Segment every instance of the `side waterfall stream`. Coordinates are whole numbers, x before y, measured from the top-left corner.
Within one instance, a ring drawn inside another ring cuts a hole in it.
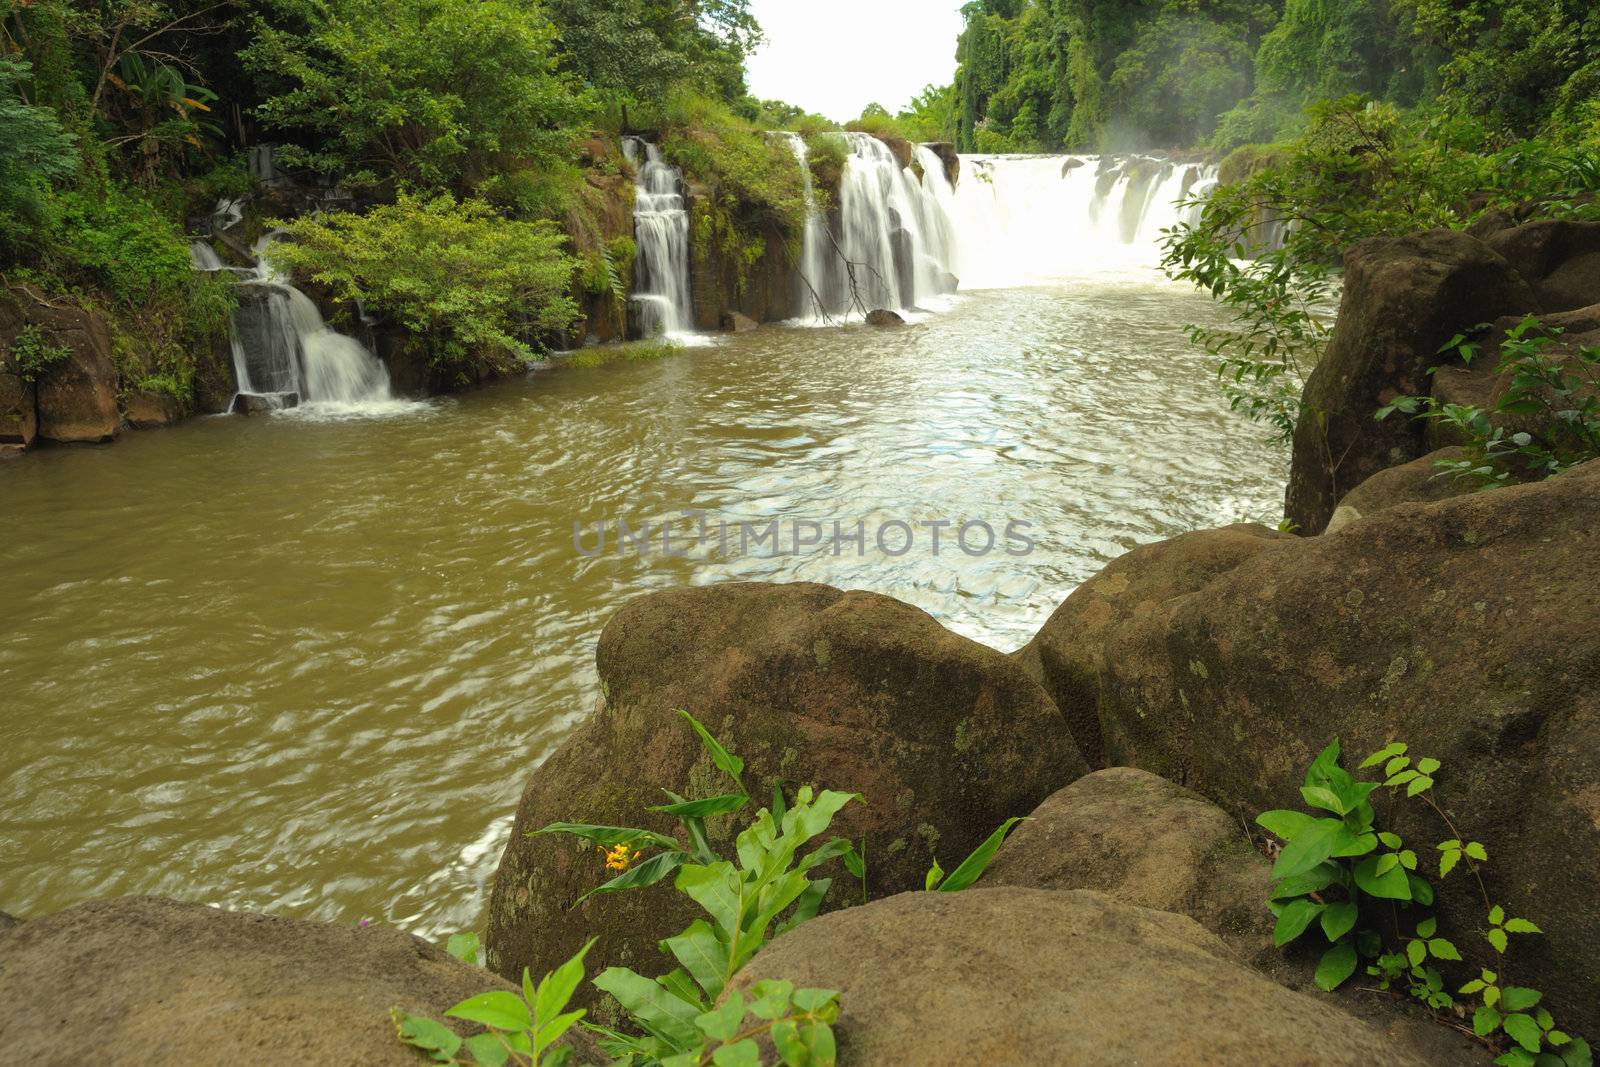
[[[1136,544],[1238,520],[1276,521],[1287,458],[1263,430],[1226,409],[1207,357],[1191,349],[1180,326],[1216,315],[1207,298],[1153,270],[1155,232],[1177,217],[1170,199],[1206,175],[1170,165],[1112,177],[1060,158],[965,161],[957,188],[919,187],[941,214],[917,216],[923,248],[940,249],[962,289],[906,328],[772,327],[657,359],[571,367],[425,403],[374,407],[380,417],[205,418],[94,449],[48,449],[0,467],[0,582],[6,590],[0,686],[0,908],[31,916],[99,895],[146,893],[331,920],[386,919],[431,936],[473,927],[525,780],[599,699],[592,654],[603,621],[630,596],[680,583],[811,580],[886,593],[927,609],[957,631],[1008,651],[1022,645],[1076,584]],[[1024,558],[917,547],[902,556],[811,548],[798,554],[584,555],[573,546],[575,522],[591,548],[596,523],[672,517],[692,508],[727,521],[1028,521],[1038,547]]]

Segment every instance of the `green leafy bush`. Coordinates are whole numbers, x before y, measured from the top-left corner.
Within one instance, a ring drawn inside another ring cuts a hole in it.
[[[567,291],[577,263],[563,249],[565,238],[551,223],[504,220],[482,201],[457,202],[446,194],[429,200],[403,194],[395,204],[380,206],[363,215],[341,212],[292,221],[282,226],[287,239],[273,244],[268,257],[282,268],[303,272],[339,299],[359,299],[420,337],[436,365],[456,367],[508,357],[531,360],[544,338],[566,329],[579,313]]]
[[[0,246],[33,245],[48,216],[48,193],[51,182],[71,177],[77,170],[76,142],[50,109],[25,104],[20,87],[31,78],[31,66],[25,61],[0,51]],[[10,257],[0,252],[0,261]]]
[[[51,343],[35,324],[26,324],[10,345],[11,362],[15,372],[24,382],[35,383],[53,367],[67,359],[71,353],[67,347]]]
[[[1255,821],[1283,841],[1272,868],[1273,886],[1268,906],[1277,917],[1273,940],[1281,948],[1315,928],[1327,944],[1314,978],[1322,989],[1333,990],[1352,977],[1365,959],[1367,972],[1384,990],[1397,986],[1438,1012],[1457,1008],[1457,995],[1479,998],[1473,1017],[1473,1032],[1500,1053],[1495,1062],[1506,1067],[1592,1067],[1589,1044],[1561,1031],[1536,990],[1504,984],[1510,936],[1541,933],[1533,922],[1511,916],[1491,899],[1478,867],[1489,859],[1485,846],[1466,837],[1432,795],[1442,763],[1431,757],[1413,758],[1406,743],[1390,743],[1364,759],[1360,769],[1381,768],[1380,781],[1359,781],[1340,765],[1340,745],[1336,738],[1309,767],[1300,793],[1313,814],[1295,810],[1264,811]],[[1482,935],[1499,960],[1494,970],[1481,969],[1452,995],[1440,967],[1464,959],[1456,944],[1439,935],[1437,918],[1410,911],[1432,906],[1435,886],[1422,874],[1422,858],[1395,833],[1379,826],[1370,796],[1382,787],[1426,805],[1451,836],[1436,846],[1440,879],[1463,866],[1473,877],[1488,921]],[[1392,923],[1396,940],[1386,942],[1383,929]]]
[[[43,259],[44,269],[65,284],[102,290],[123,307],[135,308],[158,302],[180,301],[193,278],[188,245],[180,231],[144,196],[112,184],[99,193],[86,190],[69,190],[55,194],[52,207],[53,217]]]
[[[1463,443],[1462,457],[1435,461],[1442,473],[1455,476],[1485,490],[1520,480],[1538,480],[1600,457],[1600,345],[1562,355],[1551,350],[1564,330],[1542,324],[1536,316],[1529,316],[1509,331],[1501,346],[1497,372],[1508,377],[1507,387],[1491,409],[1439,402],[1430,396],[1399,398],[1376,412],[1380,421],[1396,411],[1446,424]],[[1480,346],[1458,334],[1439,351],[1457,353],[1470,365]]]

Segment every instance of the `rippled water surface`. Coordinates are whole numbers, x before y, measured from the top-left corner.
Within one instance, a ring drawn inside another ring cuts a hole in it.
[[[474,924],[524,780],[597,700],[591,653],[604,618],[631,595],[673,584],[741,579],[811,580],[887,593],[925,608],[959,631],[1008,651],[1022,644],[1075,585],[1131,546],[1189,529],[1279,516],[1286,458],[1263,431],[1225,410],[1204,357],[1188,350],[1180,324],[1212,313],[1203,297],[1145,275],[968,295],[951,312],[901,330],[769,328],[656,360],[574,367],[368,418],[203,418],[168,431],[130,434],[111,448],[46,450],[0,466],[0,909],[36,915],[90,896],[142,892],[347,922],[382,917],[430,935]],[[689,558],[582,556],[573,547],[573,524],[627,518],[633,523],[699,507],[717,519],[855,521],[1028,520],[1039,545],[1028,557],[929,552],[925,539],[904,556],[809,549],[800,557],[696,551]]]

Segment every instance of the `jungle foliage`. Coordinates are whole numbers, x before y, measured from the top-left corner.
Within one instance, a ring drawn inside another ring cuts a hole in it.
[[[1482,118],[1497,134],[1524,135],[1555,125],[1572,137],[1595,136],[1600,108],[1600,9],[1581,0],[1122,0],[975,0],[967,5],[955,85],[955,137],[962,151],[1036,151],[1184,147],[1210,141],[1218,149],[1293,136],[1303,125],[1307,105],[1356,93],[1402,107],[1432,104]]]

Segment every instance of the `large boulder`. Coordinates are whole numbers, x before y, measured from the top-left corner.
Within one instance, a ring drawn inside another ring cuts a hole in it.
[[[1108,668],[1104,660],[1107,636],[1126,623],[1153,617],[1164,618],[1170,604],[1274,544],[1293,538],[1256,524],[1239,524],[1221,529],[1202,531],[1139,547],[1117,559],[1082,585],[1054,612],[1032,641],[1014,654],[1022,668],[1043,685],[1065,717],[1077,747],[1091,766],[1105,766],[1107,755],[1097,708],[1099,677]]]
[[[947,181],[953,188],[959,185],[961,171],[961,159],[954,144],[950,142],[928,142],[923,145],[940,160]],[[1081,160],[1069,161],[1068,164],[1083,165]],[[1069,166],[1064,163],[1063,175]]]
[[[1356,1067],[1374,1063],[1415,1066],[1423,1062],[1323,999],[1288,990],[1234,962],[1224,944],[1187,917],[1123,904],[1095,891],[1060,892],[1007,887],[953,893],[908,893],[813,920],[768,945],[735,979],[735,989],[769,978],[841,991],[842,1012],[835,1026],[840,1063],[855,1067],[968,1067],[1034,1067],[1039,1064],[1138,1064],[1144,1067],[1213,1067],[1268,1063],[1285,1067]]]
[[[31,381],[25,380],[14,362],[8,358],[0,360],[0,453],[25,450],[33,443],[37,430],[37,417],[34,386]]]
[[[1600,1031],[1600,967],[1589,947],[1600,943],[1600,903],[1592,884],[1600,863],[1600,586],[1584,578],[1600,550],[1600,465],[1599,460],[1548,481],[1428,503],[1400,504],[1354,522],[1333,535],[1273,544],[1141,619],[1123,602],[1103,610],[1120,621],[1098,629],[1094,653],[1077,652],[1076,669],[1094,671],[1093,708],[1073,709],[1075,719],[1097,716],[1107,762],[1141,767],[1184,784],[1248,820],[1264,809],[1297,804],[1304,769],[1334,735],[1357,757],[1397,739],[1443,762],[1436,791],[1464,835],[1485,842],[1491,860],[1485,871],[1491,896],[1542,927],[1548,936],[1519,939],[1513,960],[1518,981],[1545,990],[1550,1008],[1575,1032]],[[1468,878],[1451,877],[1439,907],[1459,946],[1492,967],[1482,938],[1483,906]],[[1456,835],[1419,805],[1397,805],[1397,829],[1423,852]]]
[[[34,387],[37,437],[63,443],[96,443],[111,440],[120,431],[121,421],[117,403],[118,372],[112,359],[110,335],[102,317],[64,299],[49,299],[31,286],[12,286],[0,294],[0,346],[14,375],[17,371],[13,346],[29,327],[39,340],[63,355],[38,372]],[[0,382],[0,392],[9,395],[12,414],[11,436],[17,436],[26,417],[16,414],[20,403],[26,402],[17,386],[7,389]]]
[[[693,797],[726,792],[727,786],[676,709],[687,709],[747,763],[743,782],[760,804],[777,780],[861,793],[865,803],[848,805],[834,824],[838,834],[866,844],[870,889],[874,897],[921,886],[930,861],[957,862],[1008,817],[1025,815],[1049,794],[1086,771],[1049,696],[1005,655],[947,631],[926,613],[884,596],[814,585],[733,584],[670,590],[633,600],[609,621],[600,638],[596,662],[607,702],[533,774],[519,804],[514,829],[493,882],[487,940],[491,966],[505,976],[548,970],[595,935],[600,939],[589,959],[660,972],[665,966],[656,942],[678,932],[699,912],[668,888],[595,896],[573,911],[572,903],[607,877],[596,850],[566,836],[526,836],[555,821],[641,826],[676,834],[677,824],[645,809],[664,802],[663,788]],[[860,885],[838,871],[829,906],[860,899]],[[709,827],[714,845],[729,855],[736,819],[724,816]]]
[[[90,902],[0,931],[0,1038],[10,1063],[138,1065],[156,1063],[207,1065],[277,1062],[414,1067],[424,1058],[397,1040],[392,1008],[439,1018],[456,1002],[484,991],[513,987],[412,935],[383,925],[364,929],[226,911],[157,898],[131,897]]]
[[[1227,943],[1239,958],[1263,969],[1277,969],[1282,957],[1272,946],[1273,916],[1266,906],[1271,886],[1270,863],[1253,845],[1237,818],[1191,791],[1145,771],[1120,766],[1094,772],[1055,792],[1011,833],[982,880],[985,887],[1006,886],[1054,890],[1093,890],[1106,893],[1119,902],[1187,915]]]
[[[174,397],[168,393],[149,390],[135,390],[124,398],[124,416],[128,424],[136,429],[150,429],[170,426],[183,418],[183,405]]]
[[[1428,393],[1430,368],[1449,361],[1438,350],[1458,332],[1488,320],[1535,307],[1535,293],[1504,257],[1477,239],[1455,231],[1439,230],[1360,242],[1347,254],[1341,308],[1326,354],[1309,377],[1303,396],[1304,412],[1296,428],[1285,515],[1306,535],[1323,531],[1341,496],[1380,470],[1414,460],[1428,451],[1420,423],[1397,417],[1375,422],[1374,413],[1394,397]]]
[[[1345,495],[1340,501],[1326,529],[1326,533],[1333,533],[1361,517],[1404,503],[1437,501],[1473,492],[1473,484],[1441,469],[1439,463],[1460,459],[1464,454],[1460,447],[1447,446],[1408,463],[1378,472]]]
[[[1600,223],[1552,219],[1533,222],[1493,233],[1485,238],[1487,245],[1501,255],[1533,288],[1536,301],[1521,309],[1546,314],[1574,310],[1600,302]],[[1493,317],[1484,315],[1478,321]]]

